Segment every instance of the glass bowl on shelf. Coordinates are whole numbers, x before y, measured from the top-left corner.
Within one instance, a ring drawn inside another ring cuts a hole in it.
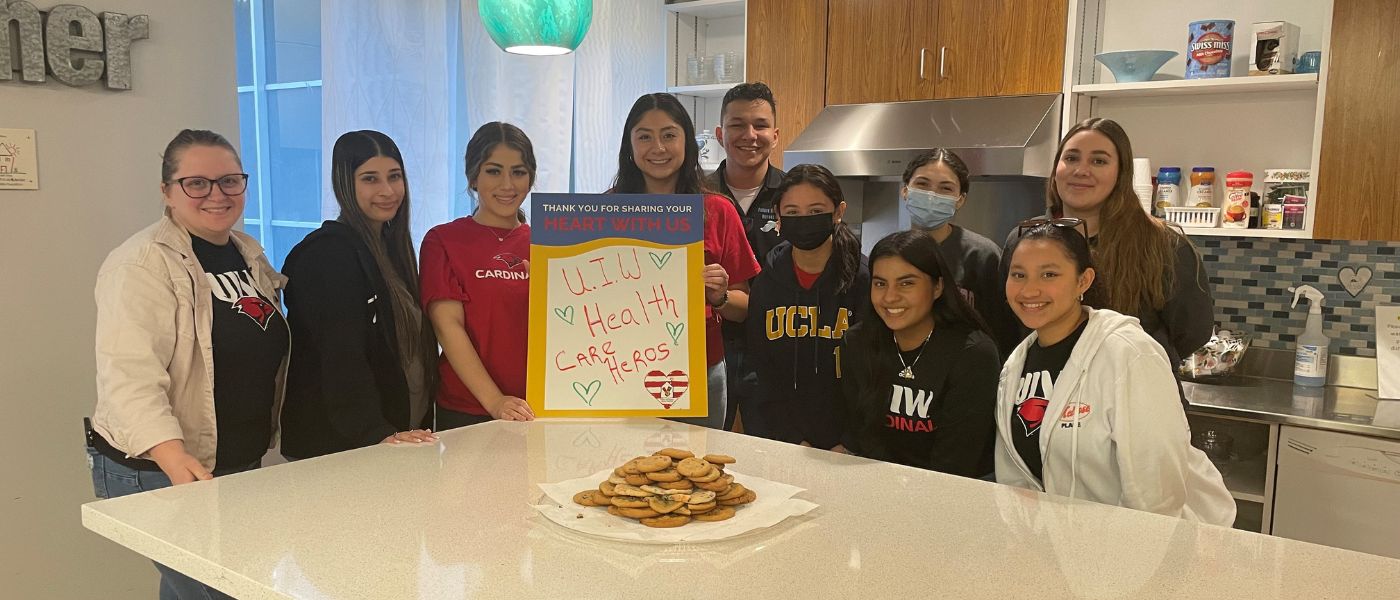
[[[1179,52],[1164,50],[1130,50],[1099,53],[1095,55],[1095,59],[1104,65],[1113,73],[1116,82],[1121,83],[1149,81],[1165,63],[1177,56]]]

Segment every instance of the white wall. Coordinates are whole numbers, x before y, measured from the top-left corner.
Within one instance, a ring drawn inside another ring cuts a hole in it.
[[[93,339],[95,309],[92,293],[97,268],[110,249],[160,216],[159,158],[165,144],[181,127],[206,128],[224,133],[237,145],[238,124],[232,3],[225,0],[82,0],[89,10],[150,15],[150,38],[132,43],[133,90],[116,92],[100,85],[72,89],[50,78],[43,84],[0,83],[0,127],[36,129],[39,149],[40,191],[0,191],[0,346],[0,450],[9,471],[0,482],[0,595],[9,598],[155,598],[156,574],[149,561],[81,527],[79,505],[94,500],[81,434],[81,417],[91,414],[95,396]],[[31,0],[42,11],[64,3],[60,0]]]

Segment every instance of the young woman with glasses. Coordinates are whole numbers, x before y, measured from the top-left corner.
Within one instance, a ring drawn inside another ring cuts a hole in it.
[[[168,144],[162,157],[161,190],[165,206],[164,216],[110,253],[98,272],[96,345],[97,405],[86,435],[95,494],[100,498],[111,498],[257,468],[275,436],[290,335],[279,305],[283,278],[274,271],[255,239],[232,228],[242,219],[248,177],[233,146],[219,133],[184,129]],[[158,563],[162,588],[178,598],[227,597]]]
[[[1047,181],[1047,216],[1082,219],[1099,273],[1090,304],[1138,318],[1144,330],[1162,345],[1173,367],[1211,339],[1214,323],[1213,302],[1203,264],[1193,245],[1180,230],[1150,216],[1142,208],[1132,188],[1133,151],[1127,133],[1112,119],[1092,118],[1073,126],[1063,139],[1056,153],[1054,176]],[[1012,232],[1008,247],[1017,233]]]
[[[380,443],[417,443],[437,440],[430,429],[435,340],[420,308],[418,268],[409,230],[410,199],[407,173],[398,147],[386,134],[366,129],[343,134],[334,144],[331,162],[331,185],[340,210],[339,218],[325,222],[294,247],[286,259],[288,317],[295,337],[283,417],[282,453],[288,458],[302,459]]]
[[[1033,333],[1012,352],[1001,373],[996,410],[996,478],[999,483],[1225,526],[1232,525],[1236,506],[1218,471],[1202,452],[1190,445],[1189,425],[1179,404],[1171,365],[1163,348],[1142,330],[1135,319],[1107,309],[1095,309],[1083,304],[1097,277],[1089,245],[1080,232],[1088,224],[1078,219],[1039,219],[1024,223],[1008,253],[1009,274],[1004,287],[1013,311]]]
[[[865,318],[847,334],[841,356],[841,382],[848,407],[846,447],[857,454],[879,460],[969,477],[990,478],[995,427],[992,421],[1000,362],[996,348],[980,318],[967,304],[933,238],[922,231],[895,232],[876,243],[870,255],[870,300],[877,318]]]
[[[869,312],[869,274],[860,251],[860,244],[843,218],[847,206],[836,178],[824,166],[798,165],[788,172],[774,193],[781,243],[772,251],[768,267],[753,282],[746,325],[747,362],[757,371],[758,387],[746,408],[745,433],[766,438],[840,451],[846,418],[837,369],[841,342],[847,330]]]

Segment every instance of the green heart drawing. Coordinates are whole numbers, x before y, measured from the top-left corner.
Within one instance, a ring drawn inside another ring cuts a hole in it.
[[[574,325],[574,307],[570,305],[563,308],[554,308],[553,311],[560,319],[571,325]]]
[[[572,386],[577,395],[588,405],[591,406],[592,402],[601,388],[601,381],[594,380],[586,385],[579,382],[574,382]]]
[[[660,254],[653,252],[648,253],[652,261],[658,269],[663,269],[670,259],[672,253],[668,251]]]
[[[673,323],[667,322],[665,325],[669,335],[672,339],[674,344],[679,344],[679,338],[685,330],[685,323]]]

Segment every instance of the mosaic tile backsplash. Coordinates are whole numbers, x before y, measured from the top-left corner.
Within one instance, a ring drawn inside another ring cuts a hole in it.
[[[1378,304],[1400,304],[1400,243],[1317,240],[1289,240],[1194,237],[1212,286],[1216,319],[1225,328],[1246,330],[1254,335],[1254,346],[1291,351],[1306,322],[1307,309],[1301,300],[1297,309],[1289,307],[1294,296],[1286,288],[1299,284],[1311,284],[1325,294],[1324,332],[1332,338],[1332,353],[1375,357],[1374,310]]]

